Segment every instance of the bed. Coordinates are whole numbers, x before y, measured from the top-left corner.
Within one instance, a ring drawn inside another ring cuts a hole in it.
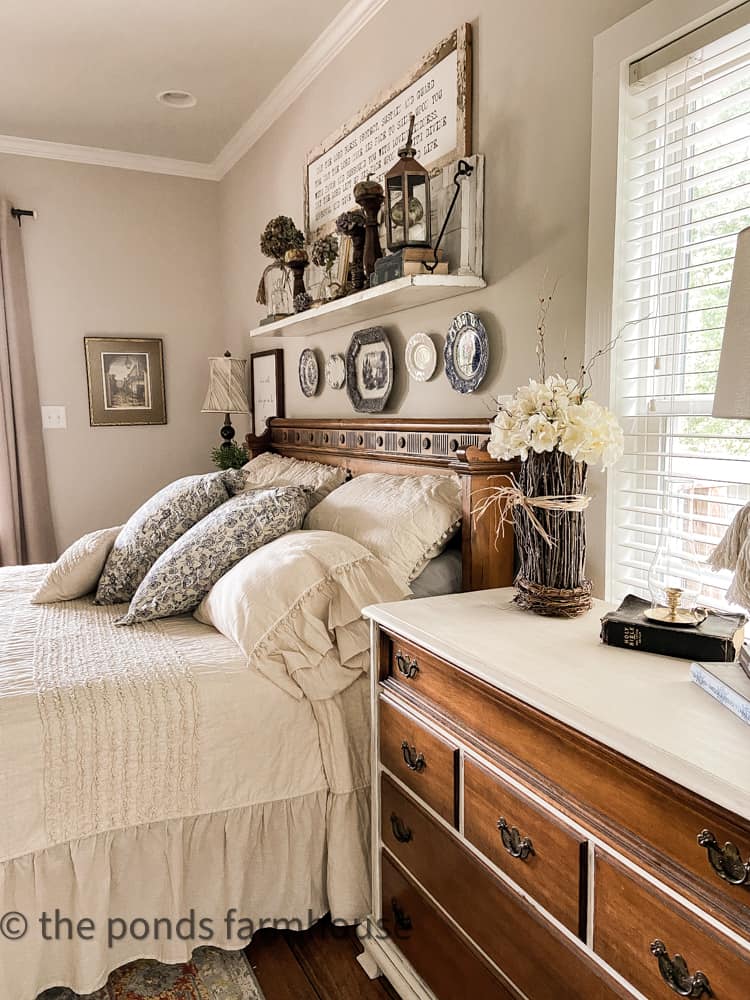
[[[352,924],[369,911],[369,687],[363,674],[343,688],[295,698],[257,669],[231,640],[187,615],[127,630],[113,627],[122,606],[95,606],[89,597],[41,607],[28,602],[44,570],[41,566],[0,570],[0,994],[6,1000],[30,1000],[49,987],[63,985],[85,994],[102,986],[111,970],[138,957],[184,962],[198,944],[243,948],[257,928],[278,922],[303,930],[325,913]],[[475,525],[473,515],[494,475],[508,476],[511,467],[493,463],[481,448],[488,431],[484,421],[273,421],[266,437],[247,439],[253,455],[264,450],[346,468],[353,476],[366,472],[458,474],[461,482],[463,590],[510,583],[514,561],[510,534],[498,535],[491,516]]]

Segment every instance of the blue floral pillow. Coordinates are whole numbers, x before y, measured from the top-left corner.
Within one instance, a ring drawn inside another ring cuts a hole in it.
[[[290,531],[301,529],[308,507],[309,487],[280,486],[255,490],[234,497],[209,514],[187,532],[156,560],[139,587],[125,616],[117,621],[117,625],[130,625],[193,611],[217,581],[238,562],[257,548]]]
[[[183,534],[208,514],[244,488],[246,477],[240,469],[182,478],[166,486],[147,501],[131,516],[118,535],[100,577],[95,598],[95,604],[108,605],[130,601],[152,565]]]

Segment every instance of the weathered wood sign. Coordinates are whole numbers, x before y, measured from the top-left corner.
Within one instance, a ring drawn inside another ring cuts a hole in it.
[[[414,143],[419,161],[431,170],[436,170],[460,157],[471,155],[471,26],[465,23],[429,52],[411,72],[395,86],[380,96],[308,155],[305,170],[305,223],[309,240],[334,230],[336,216],[354,206],[353,187],[370,173],[379,182],[398,158],[398,149],[406,141],[410,115],[415,114]]]

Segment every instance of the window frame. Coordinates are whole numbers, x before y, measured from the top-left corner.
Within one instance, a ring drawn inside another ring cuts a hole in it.
[[[622,97],[629,87],[629,69],[632,62],[698,28],[715,18],[742,5],[744,0],[717,3],[713,0],[682,0],[677,10],[672,0],[653,1],[596,37],[594,41],[588,260],[586,310],[585,357],[590,358],[617,334],[614,296],[616,288],[616,249],[622,237],[623,218],[618,211],[620,153],[626,123],[621,116]],[[614,530],[614,490],[607,488],[606,475],[593,469],[590,475],[590,490],[595,499],[587,514],[588,527],[589,571],[596,591],[612,601],[613,547],[609,544],[610,532]],[[608,356],[599,361],[595,374],[595,393],[602,402],[613,400],[613,374]]]

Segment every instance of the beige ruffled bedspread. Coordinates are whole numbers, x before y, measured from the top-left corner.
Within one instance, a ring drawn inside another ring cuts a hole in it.
[[[45,988],[62,984],[84,994],[102,986],[110,970],[139,956],[183,962],[200,943],[239,949],[260,921],[289,920],[304,927],[330,909],[334,917],[353,921],[368,911],[369,705],[364,675],[328,699],[294,698],[254,669],[236,646],[213,629],[188,617],[121,630],[110,625],[122,608],[95,607],[87,600],[39,607],[28,602],[43,573],[42,568],[0,570],[0,996],[5,1000],[31,1000]],[[27,931],[15,941],[1,934],[7,913],[21,914]],[[56,913],[74,922],[87,920],[86,940],[66,925],[41,922]]]

